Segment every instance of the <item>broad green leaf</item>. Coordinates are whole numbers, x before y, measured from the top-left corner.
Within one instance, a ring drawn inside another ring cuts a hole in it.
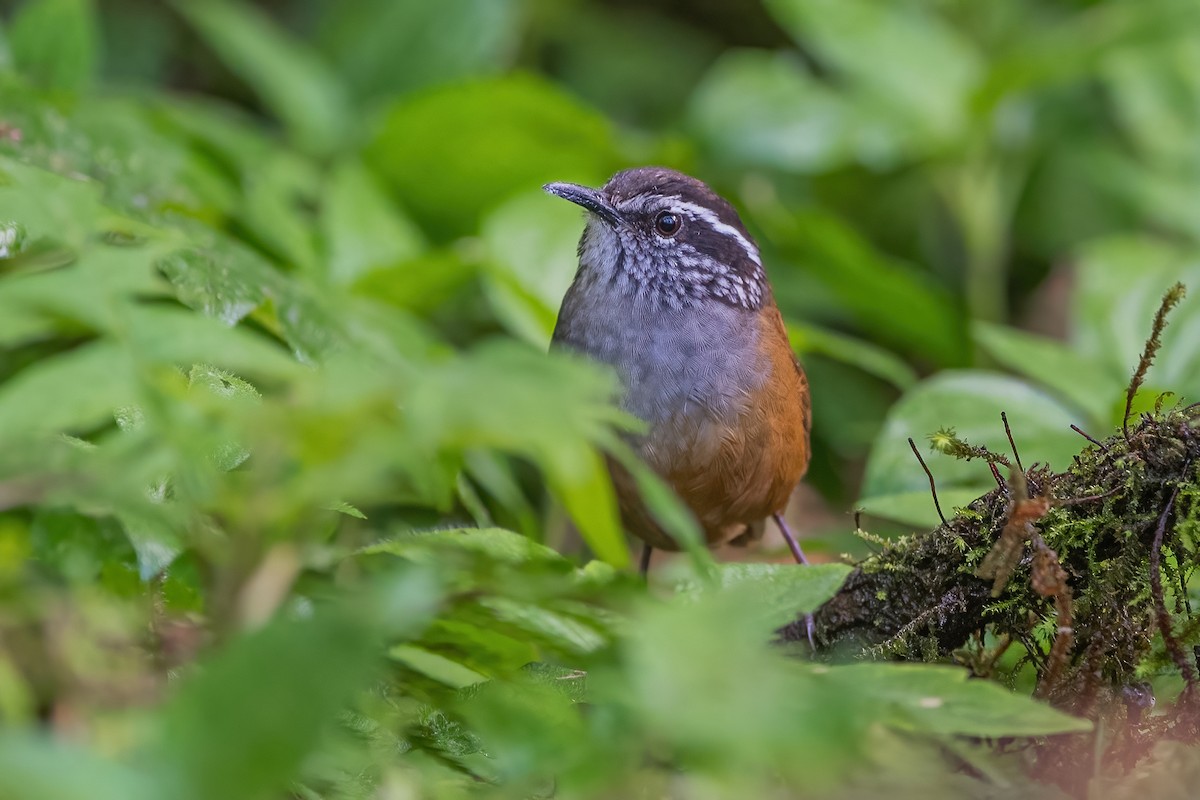
[[[1088,7],[1082,12],[1055,19],[1052,23],[1028,30],[1026,34],[1012,39],[994,55],[986,78],[975,96],[975,105],[980,112],[991,111],[1005,100],[1040,90],[1071,85],[1101,70],[1109,57],[1123,52],[1128,48],[1154,50],[1168,46],[1171,41],[1195,32],[1200,21],[1200,9],[1186,0],[1148,0],[1140,3],[1105,3]]]
[[[44,566],[70,581],[87,582],[96,580],[105,568],[120,564],[128,566],[132,564],[135,554],[119,525],[110,518],[96,518],[60,509],[43,508],[34,515],[30,525],[30,555]]]
[[[870,454],[862,491],[862,498],[928,489],[928,480],[911,451],[907,439],[913,437],[935,477],[939,488],[966,487],[984,488],[995,483],[986,465],[978,460],[964,462],[930,452],[927,437],[941,429],[953,428],[960,437],[975,445],[985,445],[994,452],[1011,455],[999,413],[1006,412],[1023,461],[1027,466],[1038,460],[1056,469],[1065,469],[1083,441],[1069,426],[1081,421],[1078,415],[1045,393],[1016,378],[982,371],[945,371],[915,386],[892,408]]]
[[[422,234],[395,206],[385,194],[375,177],[356,161],[343,161],[334,166],[328,177],[321,214],[321,227],[325,242],[327,275],[335,283],[351,283],[374,269],[391,266],[416,257],[425,249]]]
[[[772,235],[789,261],[800,264],[831,291],[841,305],[875,341],[891,349],[915,352],[946,365],[955,365],[966,361],[967,343],[965,324],[962,313],[948,291],[929,276],[904,263],[882,253],[839,218],[820,212],[795,212],[776,209],[767,222]]]
[[[857,504],[862,511],[869,515],[910,525],[923,529],[932,529],[941,523],[929,489],[919,490],[864,497]],[[954,509],[966,507],[987,490],[986,486],[966,488],[942,487],[939,482],[938,499],[943,513],[948,520],[954,513]],[[940,465],[942,458],[934,454],[924,453],[924,457]]]
[[[689,111],[690,128],[723,160],[739,164],[802,172],[817,172],[855,161],[881,166],[895,162],[904,148],[903,132],[888,130],[863,119],[859,111],[808,73],[801,61],[792,54],[745,50],[723,53],[692,96]]]
[[[276,156],[263,159],[244,179],[244,199],[237,213],[250,238],[260,244],[283,263],[297,267],[311,273],[316,269],[318,259],[312,218],[301,206],[304,200],[304,176],[294,168],[297,158]]]
[[[218,99],[197,95],[188,97],[168,95],[157,97],[155,107],[158,117],[171,128],[173,134],[200,144],[222,165],[239,175],[251,172],[262,161],[278,154],[278,143],[267,130],[261,128],[250,114]],[[294,165],[313,169],[304,160],[293,159]]]
[[[793,620],[799,615],[814,611],[836,593],[852,569],[848,564],[826,564],[804,565],[757,563],[729,563],[719,565],[716,570],[719,589],[739,588],[752,594],[761,615],[777,628]]]
[[[8,34],[13,58],[19,72],[49,88],[76,92],[85,89],[90,82],[98,59],[99,35],[95,8],[92,0],[26,0],[14,17]]]
[[[946,666],[895,664],[856,664],[831,668],[829,672],[816,677],[839,683],[847,689],[857,687],[872,701],[877,713],[889,724],[899,729],[932,734],[989,737],[1032,737],[1075,732],[1088,732],[1093,727],[1088,720],[1070,716],[1031,699],[1014,693],[990,681],[973,679],[965,669]]]
[[[767,4],[774,17],[805,47],[845,85],[844,90],[861,106],[875,106],[880,114],[934,142],[945,142],[960,134],[968,121],[970,94],[982,74],[983,60],[971,41],[941,17],[919,4],[888,3],[869,0],[772,0]]]
[[[163,251],[152,246],[117,248],[97,246],[88,249],[77,262],[68,267],[16,276],[0,282],[0,341],[15,343],[63,332],[76,336],[81,330],[96,333],[125,329],[134,296],[154,296],[167,287],[153,269],[154,261]]]
[[[500,596],[490,596],[481,600],[481,604],[495,614],[498,619],[521,630],[528,636],[540,638],[543,642],[558,651],[574,656],[597,653],[608,643],[607,633],[594,619],[567,612],[559,608],[549,607],[543,602],[524,602]]]
[[[892,353],[869,342],[810,325],[788,324],[789,340],[794,350],[802,357],[809,353],[824,356],[855,367],[902,390],[910,389],[917,381],[917,374],[906,362]]]
[[[1200,106],[1200,38],[1193,27],[1191,34],[1175,36],[1154,46],[1128,47],[1109,54],[1099,66],[1112,93],[1114,106],[1123,126],[1139,145],[1139,149],[1150,155],[1167,169],[1177,170],[1182,165],[1187,165],[1182,171],[1191,176],[1200,168],[1200,154],[1193,139],[1197,123],[1196,108]]]
[[[443,0],[434,4],[420,0],[360,0],[354,3],[339,3],[329,6],[328,19],[321,27],[320,41],[344,81],[358,97],[367,99],[396,95],[496,71],[509,62],[518,43],[522,15],[518,4],[510,0]]]
[[[391,309],[400,308],[416,314],[430,314],[446,304],[451,303],[473,283],[480,267],[456,248],[430,250],[412,258],[365,272],[353,284],[352,291],[356,295],[387,304]]]
[[[557,448],[545,454],[549,466],[547,478],[553,493],[567,510],[580,533],[597,557],[620,569],[630,564],[629,553],[619,515],[616,497],[606,464],[600,453],[594,450],[569,453],[565,448]]]
[[[390,554],[409,558],[431,553],[436,554],[440,548],[458,549],[482,555],[500,562],[515,565],[534,561],[552,564],[567,565],[562,556],[555,551],[519,534],[499,528],[473,529],[469,527],[415,532],[385,540],[364,548],[359,552],[365,555],[380,554]]]
[[[1147,378],[1151,384],[1193,401],[1200,399],[1200,252],[1181,249],[1151,238],[1117,237],[1097,241],[1084,248],[1079,256],[1078,287],[1073,298],[1072,339],[1085,357],[1104,366],[1105,377],[1117,387],[1117,400],[1121,398],[1136,367],[1161,298],[1176,281],[1184,282],[1190,294],[1172,313],[1162,340],[1162,348]]]
[[[23,800],[149,800],[162,797],[167,790],[166,783],[155,781],[129,767],[103,757],[91,748],[73,745],[44,735],[10,729],[0,735],[0,796]]]
[[[180,687],[163,714],[163,730],[151,763],[174,784],[173,796],[195,798],[256,798],[280,791],[299,778],[300,766],[354,694],[366,688],[384,654],[383,641],[390,628],[410,635],[424,627],[439,599],[438,588],[425,571],[415,569],[392,574],[372,593],[356,599],[352,606],[321,608],[310,618],[276,620],[260,630],[237,638]]]
[[[342,86],[317,53],[276,26],[266,15],[249,4],[217,0],[182,0],[175,5],[219,57],[260,96],[263,101],[287,127],[300,147],[315,154],[328,154],[344,140],[353,113]]]
[[[200,363],[207,363],[235,373],[279,378],[294,377],[302,373],[302,369],[285,350],[273,341],[243,328],[229,328],[218,321],[178,308],[141,306],[129,309],[128,316],[131,354],[141,362],[160,363],[184,366]]]
[[[185,248],[163,259],[159,267],[174,286],[180,301],[192,308],[219,319],[228,325],[234,325],[260,306],[266,299],[265,287],[272,281],[271,267],[245,247],[221,237],[212,237],[210,241]]]
[[[101,213],[101,185],[88,180],[71,179],[0,157],[0,221],[19,224],[24,235],[31,243],[38,240],[55,241],[78,249],[96,230]]]
[[[1110,410],[1125,387],[1113,381],[1102,362],[1081,352],[1073,351],[1062,343],[1007,327],[979,321],[972,325],[973,336],[987,352],[1004,366],[1044,386],[1085,413],[1101,433],[1108,428]]]
[[[546,347],[549,343],[559,306],[577,268],[578,259],[576,249],[583,227],[577,207],[546,195],[540,191],[519,196],[499,207],[483,221],[482,236],[487,249],[489,269],[484,273],[488,294],[497,315],[511,332],[539,347]]]
[[[714,775],[732,775],[765,768],[784,775],[804,775],[807,788],[826,786],[856,758],[866,710],[851,692],[821,691],[798,666],[770,644],[773,629],[771,615],[762,615],[754,585],[742,585],[703,594],[695,603],[647,603],[625,627],[626,631],[619,644],[623,665],[620,676],[598,669],[589,674],[589,696],[602,708],[609,703],[633,715],[676,765]],[[810,724],[815,719],[826,720],[820,727]]]
[[[609,426],[624,419],[609,403],[614,394],[613,376],[581,360],[565,356],[551,356],[515,345],[494,343],[477,349],[470,355],[427,370],[405,407],[414,439],[430,449],[457,446],[461,448],[489,447],[529,457],[543,472],[552,491],[570,513],[581,532],[599,556],[617,565],[627,564],[628,556],[617,517],[614,495],[605,466],[594,446],[607,437]],[[477,402],[480,395],[489,398],[487,403]]]
[[[10,441],[17,437],[68,431],[87,431],[111,421],[114,410],[136,401],[136,384],[132,366],[126,353],[113,342],[100,341],[84,345],[66,353],[30,366],[0,385],[0,441]]]
[[[423,225],[443,236],[472,232],[483,213],[516,192],[529,192],[552,179],[596,183],[603,181],[620,166],[610,126],[604,118],[544,80],[528,75],[517,74],[495,79],[466,82],[431,90],[399,101],[389,109],[367,152],[369,162],[396,192],[404,204]],[[482,126],[488,135],[479,135]]]
[[[453,688],[458,689],[486,681],[486,677],[442,655],[414,645],[397,645],[389,650],[390,658],[423,675]]]

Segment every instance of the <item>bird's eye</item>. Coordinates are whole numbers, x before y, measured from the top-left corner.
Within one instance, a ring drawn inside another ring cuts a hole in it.
[[[656,232],[663,237],[672,237],[680,230],[682,223],[681,217],[679,215],[669,211],[662,211],[656,217],[654,223]]]

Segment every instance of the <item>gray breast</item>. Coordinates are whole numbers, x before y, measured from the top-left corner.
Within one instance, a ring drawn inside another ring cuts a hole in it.
[[[762,385],[769,365],[757,357],[758,327],[753,313],[714,301],[680,309],[666,308],[647,295],[630,294],[598,282],[585,286],[573,285],[565,297],[553,340],[616,369],[625,389],[623,408],[654,426],[680,414],[721,418],[744,405],[749,392]]]

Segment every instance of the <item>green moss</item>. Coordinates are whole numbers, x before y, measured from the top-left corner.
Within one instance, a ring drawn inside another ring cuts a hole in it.
[[[1170,669],[1156,621],[1150,564],[1154,535],[1172,495],[1177,492],[1162,535],[1162,599],[1172,618],[1172,629],[1185,645],[1200,640],[1200,629],[1182,589],[1197,566],[1196,542],[1200,539],[1200,431],[1200,410],[1175,408],[1142,418],[1126,437],[1118,433],[1099,446],[1083,448],[1068,471],[1056,474],[1040,468],[1026,472],[1030,497],[1051,496],[1055,504],[1036,525],[1047,546],[1056,552],[1067,575],[1072,597],[1074,638],[1064,673],[1055,681],[1060,695],[1096,696],[1093,684],[1098,673],[1111,688],[1138,682],[1144,664]],[[975,569],[995,543],[1009,516],[1007,489],[996,488],[928,534],[904,538],[863,562],[848,579],[841,593],[816,613],[817,637],[829,651],[869,657],[902,657],[927,661],[945,658],[980,630],[1024,642],[1035,664],[1044,664],[1059,625],[1052,598],[1041,597],[1031,586],[1031,555],[1027,545],[1019,565],[998,598],[990,597],[990,583],[975,576]]]

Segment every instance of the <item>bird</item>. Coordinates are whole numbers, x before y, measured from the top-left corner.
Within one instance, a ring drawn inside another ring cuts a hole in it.
[[[551,349],[575,352],[615,369],[621,388],[621,407],[646,424],[632,441],[640,457],[673,489],[695,516],[707,545],[743,544],[761,537],[768,517],[777,523],[797,563],[809,562],[781,514],[810,462],[811,399],[807,376],[793,352],[757,246],[732,205],[700,180],[664,167],[641,167],[618,172],[600,189],[564,182],[547,183],[543,190],[586,209],[586,221],[578,247],[578,269],[563,299],[551,339]],[[645,575],[653,549],[678,550],[679,546],[648,511],[629,473],[611,457],[608,462],[624,528],[644,542],[640,566]]]

